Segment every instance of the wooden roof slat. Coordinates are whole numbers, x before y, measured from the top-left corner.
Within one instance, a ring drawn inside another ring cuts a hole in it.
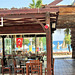
[[[40,24],[36,22],[34,23],[15,23],[17,24],[13,23],[15,24],[5,23],[4,26],[10,26],[21,25],[22,26],[23,25],[27,26],[25,25],[37,25],[35,26],[40,25]],[[46,22],[41,22],[44,24]]]
[[[71,5],[44,5],[44,8],[58,8],[65,7],[63,8],[68,7],[75,7],[75,6]]]
[[[59,9],[57,8],[52,9],[54,8],[45,8],[41,9],[43,8],[39,9],[35,8],[37,9],[23,9],[11,10],[0,10],[0,16],[12,15],[15,14],[13,15],[20,14],[18,15],[23,14],[29,14],[34,13],[32,14],[38,13],[38,9],[40,14],[41,13],[52,12],[58,12]]]
[[[30,23],[36,23],[36,21],[32,19],[23,19],[21,20],[20,18],[20,21],[16,20],[7,20],[9,19],[3,21],[5,22],[2,23],[9,24],[17,24]],[[41,22],[45,22],[45,19],[37,19]]]
[[[72,25],[66,24],[62,25],[58,25],[55,27],[59,29],[66,28],[75,28],[75,27],[74,23],[73,25],[71,24]]]
[[[20,18],[30,19],[32,16],[36,18],[44,18],[45,16],[45,14],[24,14],[20,15],[16,14],[17,15],[12,14],[14,15],[7,15],[2,17],[5,19],[9,19],[18,18],[22,19]],[[1,16],[0,15],[0,17],[1,17]]]
[[[18,22],[16,23],[25,22],[34,22],[34,20],[19,20],[21,21],[15,20],[7,20],[4,22],[10,22],[8,23],[13,22]]]
[[[64,0],[54,0],[52,3],[48,4],[48,6],[53,5],[55,5]]]
[[[59,7],[59,12],[62,13],[75,13],[75,7],[67,7],[63,8],[64,7],[60,8]]]
[[[25,19],[22,18],[20,19],[3,19],[6,21],[32,21],[34,20],[30,18],[30,19],[23,18]],[[38,20],[45,20],[45,18],[38,18]]]

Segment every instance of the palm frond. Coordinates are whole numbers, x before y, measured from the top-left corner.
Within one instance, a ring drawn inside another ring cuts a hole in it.
[[[36,3],[36,8],[40,8],[42,4],[42,0],[37,0]]]
[[[30,3],[29,7],[31,8],[35,8],[35,0],[32,0],[33,3],[32,4]]]
[[[67,34],[68,35],[70,31],[69,28],[67,28],[64,30],[65,34]]]
[[[31,8],[35,8],[34,4],[32,4],[30,3],[29,7]]]

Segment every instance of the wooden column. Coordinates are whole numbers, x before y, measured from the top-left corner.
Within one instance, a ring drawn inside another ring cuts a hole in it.
[[[47,52],[47,75],[51,75],[51,31],[50,18],[50,13],[48,11],[46,14],[46,24],[50,25],[49,26],[48,30],[47,28],[46,31],[46,40]]]
[[[53,45],[53,41],[52,37],[53,39],[52,33],[53,33],[51,29],[51,60],[52,64],[51,62],[51,67],[53,67],[53,50],[52,43]]]
[[[5,50],[4,39],[6,36],[2,35],[4,36],[0,36],[2,37],[2,41],[3,53],[2,51],[3,55],[3,59],[4,65],[6,65],[6,61],[5,54]]]
[[[72,53],[72,58],[75,59],[75,28],[71,28],[71,41]]]
[[[37,55],[36,50],[36,34],[35,37],[35,52]]]

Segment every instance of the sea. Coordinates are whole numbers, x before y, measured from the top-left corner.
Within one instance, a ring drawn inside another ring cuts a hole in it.
[[[62,48],[63,41],[58,41],[53,41],[53,52],[69,52],[68,47],[67,45],[67,48]],[[58,42],[59,42],[59,49],[57,49],[57,46]],[[70,44],[70,50],[72,53],[72,49]]]

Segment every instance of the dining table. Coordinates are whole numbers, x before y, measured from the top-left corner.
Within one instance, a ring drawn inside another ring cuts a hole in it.
[[[23,65],[25,66],[26,62],[30,61],[31,60],[35,60],[33,59],[26,59],[22,58],[21,60],[20,58],[20,69],[21,67]],[[21,65],[21,62],[25,63],[24,64]]]
[[[26,75],[29,75],[29,71],[30,61],[27,61],[26,64]],[[40,62],[40,75],[42,75],[42,62]],[[32,63],[34,63],[33,61]]]

